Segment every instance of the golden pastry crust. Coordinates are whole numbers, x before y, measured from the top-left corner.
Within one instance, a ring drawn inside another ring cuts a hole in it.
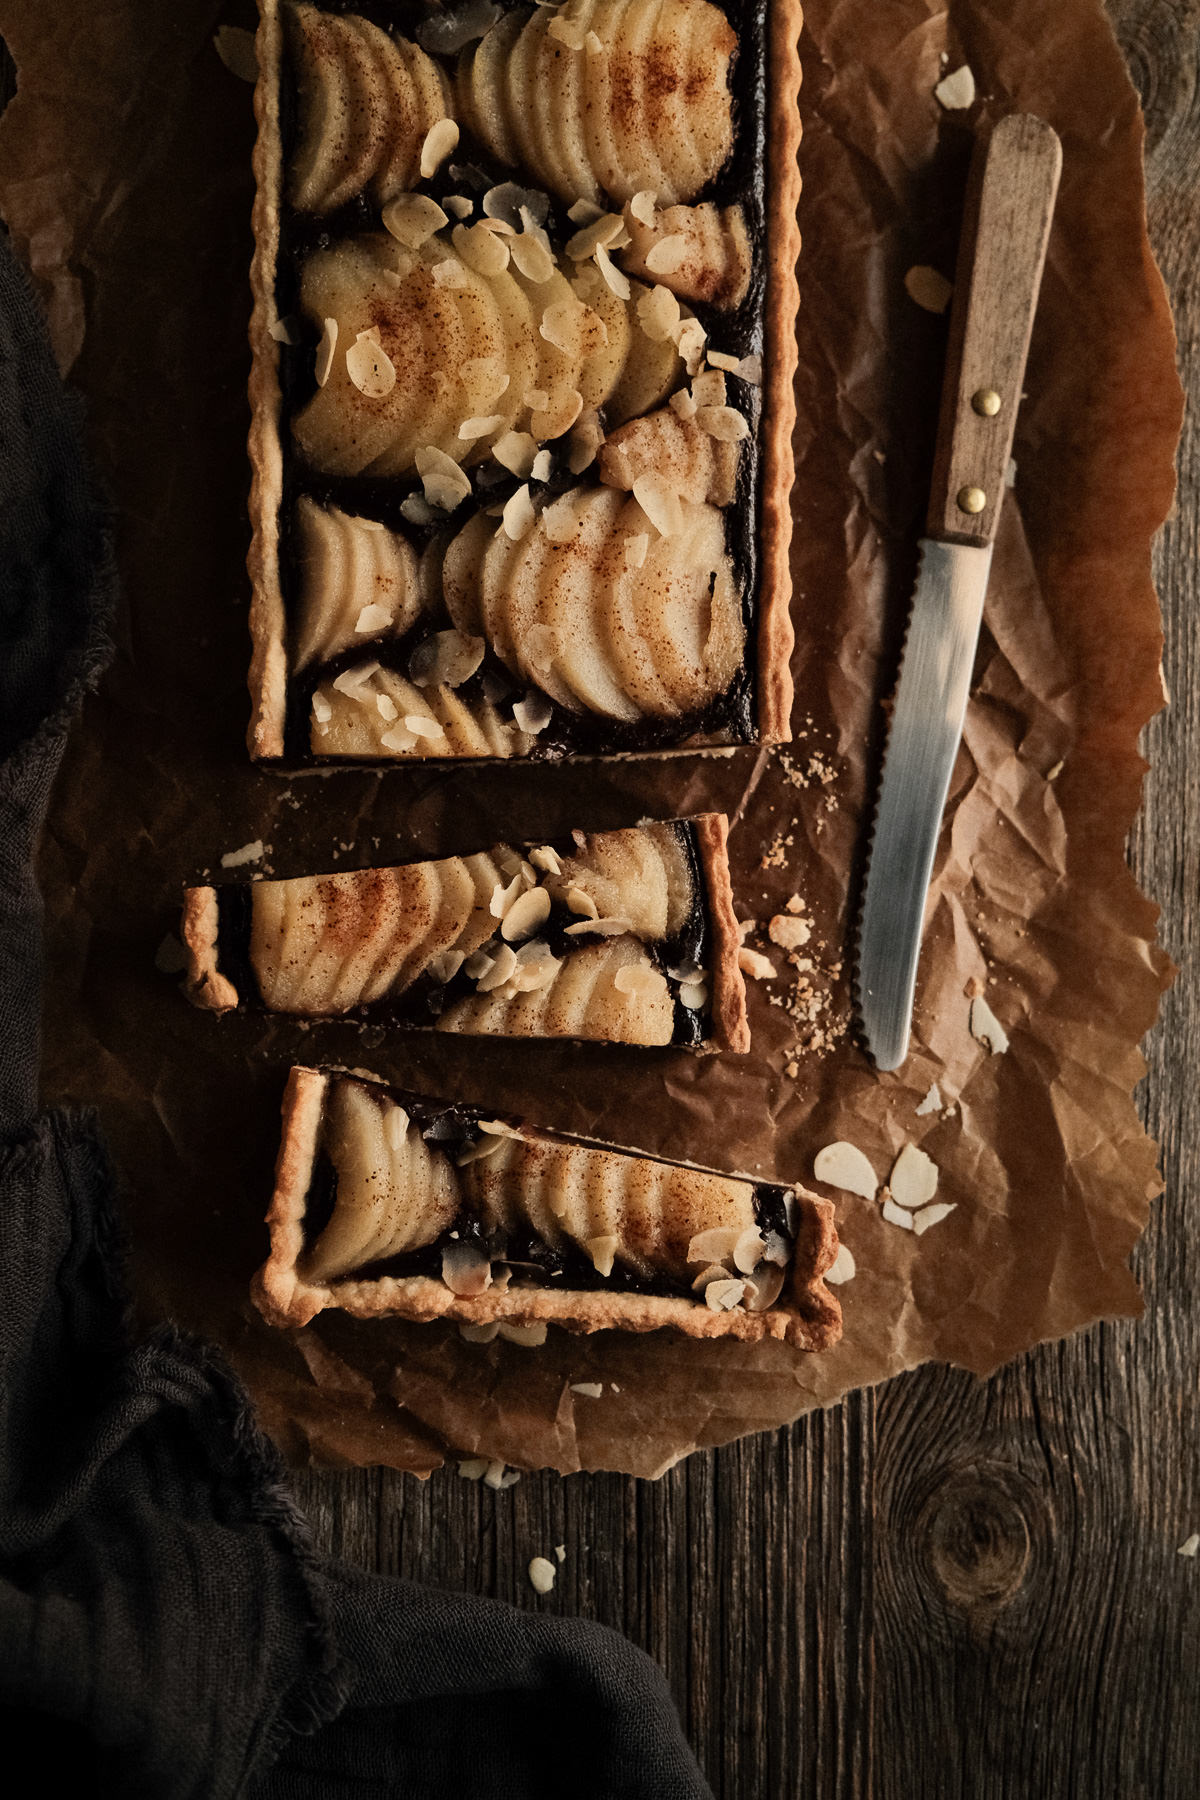
[[[182,938],[188,955],[186,988],[189,998],[200,1008],[220,1012],[232,1010],[240,1003],[237,990],[218,970],[218,945],[219,919],[217,891],[210,887],[186,889],[182,923]]]
[[[304,1209],[329,1076],[321,1070],[297,1067],[290,1072],[282,1109],[282,1138],[268,1220],[270,1255],[252,1280],[251,1297],[267,1322],[283,1329],[303,1326],[323,1310],[336,1309],[358,1318],[403,1317],[417,1321],[548,1323],[582,1334],[608,1329],[639,1333],[670,1327],[693,1338],[735,1337],[743,1341],[782,1340],[799,1349],[817,1351],[831,1347],[841,1336],[841,1308],[822,1278],[836,1257],[838,1245],[831,1204],[797,1188],[800,1210],[790,1282],[774,1306],[762,1312],[716,1311],[685,1298],[599,1290],[564,1290],[548,1287],[513,1287],[476,1296],[455,1295],[443,1282],[424,1276],[308,1283],[297,1270],[304,1247]],[[556,1142],[552,1132],[535,1135]]]
[[[801,134],[798,104],[801,73],[797,46],[803,14],[798,0],[771,0],[767,29],[767,128],[764,158],[767,257],[763,321],[765,337],[764,382],[759,430],[760,572],[755,606],[757,742],[788,742],[793,689],[789,663],[795,640],[790,617],[791,439],[795,421],[793,384],[797,362],[795,319],[799,298],[795,266],[801,242],[795,214],[801,185],[796,160]],[[252,707],[247,742],[253,759],[280,759],[285,752],[288,658],[279,559],[279,516],[283,486],[279,347],[270,332],[279,321],[275,298],[283,184],[279,98],[284,55],[281,0],[262,0],[256,45],[260,75],[254,98],[258,132],[253,161],[257,192],[252,215],[255,245],[251,271],[252,296],[249,454],[252,468],[250,511],[252,538],[247,562],[252,588],[250,627],[253,646],[249,678]],[[671,746],[655,754],[678,755],[722,739],[716,737],[691,745]],[[641,751],[601,752],[619,760]],[[388,767],[394,758],[370,757]],[[472,757],[495,753],[471,749]]]
[[[712,813],[697,816],[694,820],[697,850],[708,899],[708,913],[711,935],[711,952],[709,973],[712,1032],[717,1046],[735,1053],[748,1053],[751,1046],[745,983],[739,963],[740,934],[734,908],[727,849],[728,821],[725,815]]]

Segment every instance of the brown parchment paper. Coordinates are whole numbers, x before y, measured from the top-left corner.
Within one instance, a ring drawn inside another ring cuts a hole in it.
[[[20,68],[20,90],[0,125],[0,206],[45,295],[59,357],[87,399],[94,455],[115,497],[124,595],[117,662],[73,739],[41,861],[50,933],[45,1095],[96,1103],[125,1178],[139,1305],[214,1336],[249,1382],[266,1424],[293,1457],[430,1470],[454,1450],[535,1466],[659,1472],[690,1450],[775,1424],[929,1358],[987,1371],[1029,1345],[1141,1304],[1126,1262],[1160,1181],[1130,1098],[1168,967],[1122,856],[1143,773],[1137,733],[1161,703],[1159,614],[1149,579],[1149,540],[1168,508],[1180,405],[1168,309],[1145,237],[1139,108],[1098,1],[810,0],[805,37],[803,255],[795,503],[796,741],[789,754],[573,768],[357,772],[284,779],[246,764],[246,272],[249,261],[251,93],[217,58],[213,31],[253,17],[200,0],[0,1],[0,26]],[[324,1318],[294,1336],[270,1333],[248,1308],[245,1285],[261,1257],[282,1082],[290,1061],[339,1060],[426,1089],[715,1165],[805,1179],[820,1145],[843,1135],[861,1146],[882,1176],[906,1138],[930,1151],[955,1214],[919,1240],[884,1223],[872,1203],[834,1194],[859,1274],[844,1288],[845,1341],[822,1358],[780,1346],[554,1335],[541,1350],[464,1344],[453,1329]],[[154,961],[185,882],[218,870],[220,855],[261,836],[277,875],[438,853],[717,805],[737,820],[731,846],[742,912],[765,919],[796,891],[811,909],[816,1018],[831,1047],[795,1051],[799,1027],[761,986],[751,992],[754,1052],[744,1059],[400,1036],[194,1012]],[[950,271],[972,124],[1015,106],[1041,113],[1063,136],[1065,167],[966,734],[934,881],[911,1057],[901,1074],[879,1077],[846,1033],[846,934],[859,896],[864,795],[875,771],[925,499],[945,322],[912,304],[902,278],[918,262]],[[1008,1054],[990,1057],[968,1034],[965,984],[978,978],[1012,1038]],[[983,98],[967,116],[940,111],[933,85],[967,59]],[[915,1112],[936,1079],[947,1113]],[[578,1380],[605,1382],[600,1401],[571,1393]]]

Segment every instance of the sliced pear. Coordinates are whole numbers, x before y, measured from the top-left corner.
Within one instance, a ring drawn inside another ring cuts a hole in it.
[[[483,559],[496,530],[496,521],[481,511],[474,514],[452,540],[446,550],[442,565],[441,582],[445,603],[453,624],[460,632],[475,636],[483,634],[485,629],[481,608],[481,591]]]
[[[565,543],[550,545],[544,569],[539,616],[556,634],[561,649],[554,671],[579,703],[592,712],[633,723],[640,715],[617,679],[607,652],[604,626],[614,553],[613,532],[624,505],[617,494],[581,489],[557,503],[556,509],[573,502],[576,533]]]
[[[715,439],[693,419],[684,420],[665,407],[627,423],[610,433],[600,451],[598,472],[603,483],[630,492],[639,476],[650,472],[660,474],[683,500],[723,507],[733,504],[741,444]]]

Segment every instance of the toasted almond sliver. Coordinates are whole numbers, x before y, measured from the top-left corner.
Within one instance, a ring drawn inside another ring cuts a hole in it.
[[[531,498],[528,484],[523,484],[510,497],[503,507],[502,524],[504,532],[511,540],[518,541],[524,538],[534,526],[536,517]]]
[[[510,430],[497,440],[490,450],[493,458],[506,468],[523,479],[528,479],[532,473],[535,458],[538,452],[536,440],[529,433]]]
[[[555,403],[532,413],[530,421],[531,430],[539,441],[561,437],[572,427],[581,415],[583,405],[582,396],[578,390],[567,389],[556,397]]]
[[[603,1234],[583,1242],[583,1247],[591,1259],[596,1270],[603,1278],[611,1275],[615,1260],[615,1253],[619,1241],[615,1235]]]
[[[601,214],[585,225],[568,239],[565,246],[566,255],[574,261],[583,261],[593,256],[597,248],[609,246],[622,233],[623,223],[620,214]]]
[[[728,1281],[732,1279],[729,1269],[720,1263],[714,1263],[702,1269],[692,1282],[692,1289],[697,1292],[702,1292],[712,1283],[718,1281]]]
[[[681,419],[686,421],[695,418],[698,408],[694,397],[687,389],[681,389],[670,396],[668,404],[672,411]]]
[[[441,164],[455,149],[459,140],[459,129],[457,123],[449,118],[442,118],[434,123],[426,135],[422,146],[420,158],[420,173],[423,179],[431,178]]]
[[[646,270],[654,274],[665,274],[674,272],[680,268],[687,254],[688,246],[686,237],[679,233],[670,233],[657,240],[646,254],[645,261]]]
[[[941,79],[935,87],[934,94],[939,104],[946,110],[966,110],[974,104],[976,97],[976,84],[972,69],[968,64],[964,64]]]
[[[420,194],[402,194],[385,206],[380,214],[381,222],[390,235],[406,247],[417,248],[448,223],[448,217],[440,205],[429,196]]]
[[[583,919],[565,928],[565,935],[578,936],[587,935],[612,936],[623,935],[632,931],[632,925],[629,920],[617,918],[591,918]]]
[[[716,368],[707,368],[699,373],[692,382],[691,393],[697,407],[714,407],[725,406],[727,398],[727,385],[724,372]]]
[[[710,349],[707,353],[707,360],[711,368],[725,372],[738,372],[740,367],[740,360],[735,356]]]
[[[499,947],[491,969],[477,980],[477,988],[480,993],[487,993],[499,988],[507,982],[516,968],[516,956],[510,945],[504,944]]]
[[[289,317],[277,318],[268,328],[268,335],[275,341],[286,345],[293,346],[299,341],[295,328],[295,321]]]
[[[763,1259],[767,1247],[761,1232],[755,1227],[748,1227],[740,1233],[734,1248],[733,1255],[734,1267],[740,1272],[748,1275],[752,1273]]]
[[[598,1399],[602,1397],[603,1391],[603,1384],[599,1382],[579,1382],[570,1384],[570,1391],[589,1398]]]
[[[709,995],[707,983],[700,981],[692,982],[681,982],[678,992],[680,1003],[691,1011],[702,1011],[707,1003]]]
[[[746,1293],[746,1283],[741,1280],[727,1279],[710,1282],[704,1289],[705,1304],[714,1312],[735,1310],[741,1303]]]
[[[649,1001],[664,997],[666,990],[665,978],[657,969],[639,964],[631,964],[618,969],[613,978],[613,986],[616,991],[635,999],[640,997]]]
[[[566,904],[571,912],[593,920],[598,917],[598,908],[595,901],[589,893],[575,884],[568,888],[566,895]]]
[[[749,435],[749,425],[743,414],[730,406],[698,406],[696,421],[709,435],[722,442],[737,442]]]
[[[747,1278],[744,1302],[747,1311],[754,1312],[766,1311],[777,1300],[782,1289],[785,1277],[785,1269],[764,1263]]]
[[[502,920],[517,898],[526,888],[519,868],[512,876],[507,885],[497,884],[493,889],[489,902],[489,912],[491,916]]]
[[[825,1282],[834,1285],[841,1285],[853,1279],[856,1273],[855,1259],[846,1243],[840,1243],[834,1261],[824,1275]]]
[[[416,451],[414,460],[418,473],[422,478],[426,500],[431,505],[450,512],[472,493],[470,481],[464,472],[446,453],[436,446],[423,446]]]
[[[358,665],[339,674],[332,683],[334,689],[351,697],[357,697],[361,688],[379,671],[380,666],[377,661]]]
[[[581,413],[571,430],[569,441],[568,464],[571,473],[580,474],[592,463],[598,450],[604,439],[604,433],[597,410],[592,408]]]
[[[552,847],[547,845],[534,848],[530,852],[529,860],[537,870],[557,876],[562,874],[561,860]]]
[[[926,1116],[932,1113],[942,1111],[943,1101],[938,1083],[934,1082],[919,1105],[915,1109],[917,1116]]]
[[[355,634],[360,635],[376,633],[386,628],[391,621],[391,615],[387,609],[372,602],[361,609],[355,623]]]
[[[520,730],[527,735],[536,735],[546,728],[552,718],[552,707],[547,698],[539,693],[531,692],[513,704],[513,716]]]
[[[413,735],[398,725],[389,732],[382,734],[379,741],[383,748],[396,752],[408,752],[415,748],[417,740]]]
[[[511,259],[523,276],[536,285],[541,285],[551,280],[555,273],[555,265],[552,253],[546,245],[527,233],[521,233],[512,238],[510,248]]]
[[[542,449],[535,455],[530,473],[532,479],[544,483],[548,481],[552,473],[552,458],[550,450]]]
[[[459,426],[458,437],[463,440],[473,441],[491,434],[504,422],[503,415],[493,415],[473,417],[465,420]]]
[[[1005,1054],[1009,1047],[1009,1037],[985,999],[979,996],[972,999],[969,1014],[969,1029],[972,1036],[986,1047],[990,1054]]]
[[[317,347],[315,365],[315,378],[318,386],[323,387],[328,380],[332,367],[338,336],[338,323],[336,318],[326,316],[323,320],[322,335]]]
[[[902,1229],[913,1230],[913,1216],[906,1210],[898,1206],[889,1197],[883,1201],[881,1209],[883,1218],[888,1222]]]
[[[485,653],[485,640],[451,629],[433,634],[415,647],[409,660],[409,677],[417,687],[440,686],[456,688],[469,679],[480,667]]]
[[[628,209],[633,218],[648,228],[653,228],[656,216],[655,195],[652,190],[639,190],[628,203]]]
[[[932,1200],[938,1185],[938,1167],[922,1149],[910,1143],[904,1145],[892,1167],[887,1184],[892,1198],[896,1204],[910,1211],[916,1210]]]
[[[579,50],[583,48],[587,30],[582,21],[558,14],[549,20],[546,32],[547,36],[555,38],[570,49]]]
[[[616,297],[626,302],[631,298],[632,290],[629,280],[614,264],[607,249],[603,245],[596,247],[595,260],[604,280]]]
[[[445,288],[462,288],[470,286],[467,272],[463,263],[456,256],[447,256],[441,261],[435,264],[431,271],[431,278],[436,285]]]
[[[583,226],[605,215],[603,209],[588,199],[580,198],[567,211],[567,218],[574,224]]]
[[[687,1263],[727,1263],[733,1256],[737,1245],[742,1234],[737,1227],[710,1227],[693,1235],[688,1243],[687,1252]]]
[[[671,291],[660,283],[638,296],[637,309],[638,320],[645,335],[653,341],[665,341],[679,331],[681,317],[679,300]]]
[[[426,715],[416,714],[407,714],[403,721],[405,729],[415,737],[426,739],[438,738],[443,735],[443,727],[438,721]]]
[[[382,718],[389,722],[394,721],[398,716],[398,710],[390,695],[380,692],[376,694],[376,708]]]
[[[814,1175],[817,1180],[869,1199],[874,1199],[879,1186],[876,1175],[864,1153],[855,1146],[842,1139],[820,1149],[814,1160]]]
[[[683,528],[683,517],[679,496],[664,476],[655,471],[648,471],[635,478],[632,493],[648,519],[661,536],[668,537],[680,534]]]
[[[411,494],[401,503],[400,512],[409,522],[418,525],[426,525],[432,523],[437,514],[423,495]]]
[[[455,249],[465,264],[477,273],[489,279],[502,274],[508,267],[510,253],[505,236],[489,228],[487,224],[481,222],[474,225],[457,224],[453,229],[451,239]]]
[[[913,1229],[918,1236],[923,1235],[925,1231],[943,1220],[956,1209],[956,1203],[940,1202],[925,1207],[912,1214]]]
[[[445,205],[458,220],[463,221],[469,218],[474,209],[474,203],[470,198],[460,195],[450,195],[445,197]]]
[[[540,887],[535,887],[518,896],[504,915],[501,931],[502,937],[507,941],[514,942],[530,937],[549,916],[551,909],[551,899],[547,889]]]

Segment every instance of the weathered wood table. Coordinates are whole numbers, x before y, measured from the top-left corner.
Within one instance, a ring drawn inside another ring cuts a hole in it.
[[[783,1432],[691,1458],[654,1485],[616,1476],[530,1475],[498,1494],[444,1471],[426,1483],[385,1471],[299,1474],[295,1483],[321,1543],[345,1559],[378,1570],[599,1620],[623,1631],[664,1663],[697,1754],[720,1797],[838,1796],[1170,1800],[1200,1793],[1200,1564],[1176,1553],[1200,1522],[1200,1236],[1188,1214],[1200,1176],[1200,974],[1190,960],[1200,886],[1200,419],[1193,416],[1183,437],[1179,503],[1156,548],[1156,573],[1166,619],[1166,671],[1174,705],[1147,733],[1151,771],[1131,854],[1142,885],[1162,904],[1165,946],[1184,966],[1150,1044],[1142,1114],[1162,1146],[1167,1189],[1134,1260],[1147,1297],[1142,1321],[1101,1327],[1032,1353],[988,1382],[930,1366]],[[1194,392],[1200,379],[1200,0],[1111,0],[1110,9],[1146,110],[1151,233],[1177,310],[1181,367]],[[535,1596],[526,1576],[529,1559],[562,1542],[568,1553],[551,1596]]]

